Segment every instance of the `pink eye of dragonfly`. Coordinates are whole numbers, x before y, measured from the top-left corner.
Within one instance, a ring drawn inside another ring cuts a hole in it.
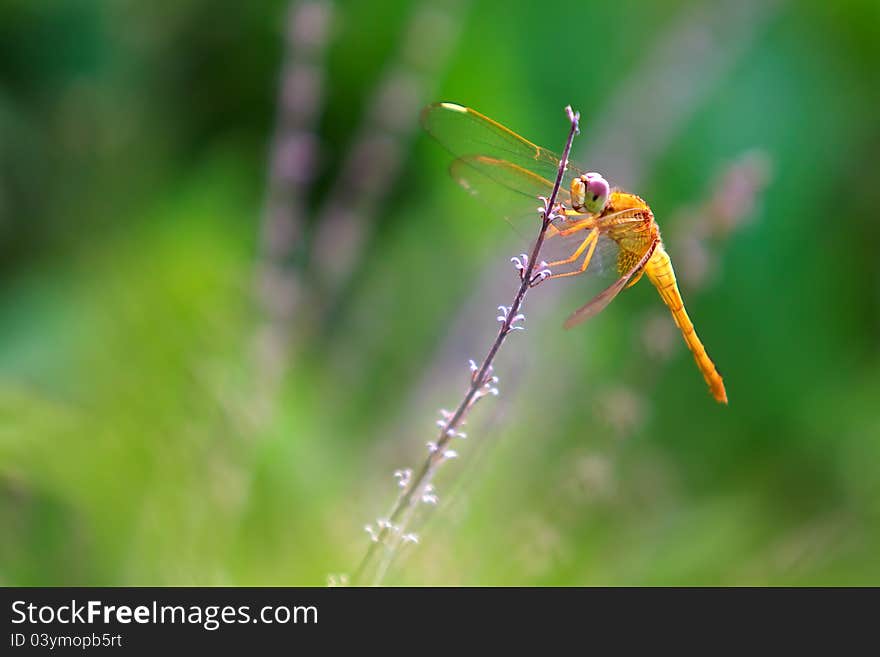
[[[548,263],[553,279],[610,270],[614,280],[609,286],[570,315],[564,325],[568,329],[598,314],[624,289],[633,285],[645,274],[669,309],[713,396],[718,402],[727,403],[726,391],[721,377],[698,336],[684,306],[670,258],[665,249],[652,210],[640,197],[614,188],[598,173],[588,173],[570,164],[558,197],[564,209],[564,218],[549,226],[545,243],[561,257]],[[518,215],[535,217],[534,208],[539,196],[549,197],[561,157],[536,145],[475,110],[451,103],[435,103],[424,108],[421,119],[424,129],[456,157],[449,170],[457,182],[498,210],[509,220]]]
[[[597,214],[602,212],[607,204],[610,193],[610,186],[601,174],[591,172],[572,179],[571,184],[571,195],[572,209]]]

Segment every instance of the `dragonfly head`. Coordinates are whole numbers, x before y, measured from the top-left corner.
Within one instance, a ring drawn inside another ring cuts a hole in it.
[[[610,193],[610,185],[600,173],[590,172],[573,179],[571,183],[571,196],[574,209],[579,211],[584,209],[593,214],[600,214],[607,204]]]

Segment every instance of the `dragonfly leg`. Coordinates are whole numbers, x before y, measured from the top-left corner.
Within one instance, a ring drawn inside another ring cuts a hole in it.
[[[548,263],[548,267],[552,268],[554,265],[567,264],[576,261],[586,248],[587,252],[582,264],[578,269],[573,271],[550,275],[548,278],[559,278],[578,275],[586,271],[592,259],[598,240],[598,230],[594,229],[581,244],[571,257],[566,259]]]
[[[560,236],[564,237],[588,229],[595,227],[595,221],[591,218],[589,219],[584,219],[572,224],[569,228],[560,229],[556,228],[556,233]]]

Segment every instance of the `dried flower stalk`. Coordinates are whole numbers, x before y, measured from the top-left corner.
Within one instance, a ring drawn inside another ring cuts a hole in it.
[[[539,257],[549,225],[558,215],[557,197],[568,162],[573,140],[579,130],[579,115],[569,106],[565,108],[571,125],[568,136],[550,198],[542,198],[543,204],[538,210],[541,222],[538,235],[530,255],[523,254],[511,259],[519,273],[520,284],[510,306],[499,306],[501,328],[481,364],[470,361],[471,379],[466,393],[454,411],[442,411],[443,417],[438,423],[441,431],[436,441],[428,443],[428,456],[418,471],[404,470],[394,473],[402,490],[387,518],[378,520],[376,529],[370,524],[366,528],[372,539],[371,545],[352,579],[355,584],[363,583],[384,546],[385,554],[376,568],[372,583],[380,584],[401,543],[418,542],[418,536],[407,532],[409,522],[419,502],[430,504],[438,502],[431,482],[440,465],[458,455],[448,447],[453,439],[466,437],[460,429],[473,406],[486,395],[498,395],[497,380],[493,373],[493,362],[507,336],[523,327],[516,325],[526,317],[520,312],[526,292],[547,278],[551,274]]]

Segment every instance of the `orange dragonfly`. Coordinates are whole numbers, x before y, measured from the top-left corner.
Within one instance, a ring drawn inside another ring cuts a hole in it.
[[[718,402],[727,403],[726,391],[721,377],[698,336],[684,306],[670,258],[662,242],[658,225],[650,208],[640,197],[610,186],[600,174],[585,172],[570,163],[557,196],[564,212],[547,229],[544,252],[553,252],[560,256],[546,264],[551,271],[548,279],[595,273],[612,277],[613,283],[571,314],[564,325],[568,329],[601,312],[624,288],[632,287],[645,273],[669,309],[713,396]],[[421,121],[424,129],[456,157],[449,170],[458,183],[510,220],[527,213],[535,218],[534,204],[526,201],[550,196],[561,157],[525,139],[504,126],[472,109],[455,104],[443,102],[429,105],[422,112]]]

